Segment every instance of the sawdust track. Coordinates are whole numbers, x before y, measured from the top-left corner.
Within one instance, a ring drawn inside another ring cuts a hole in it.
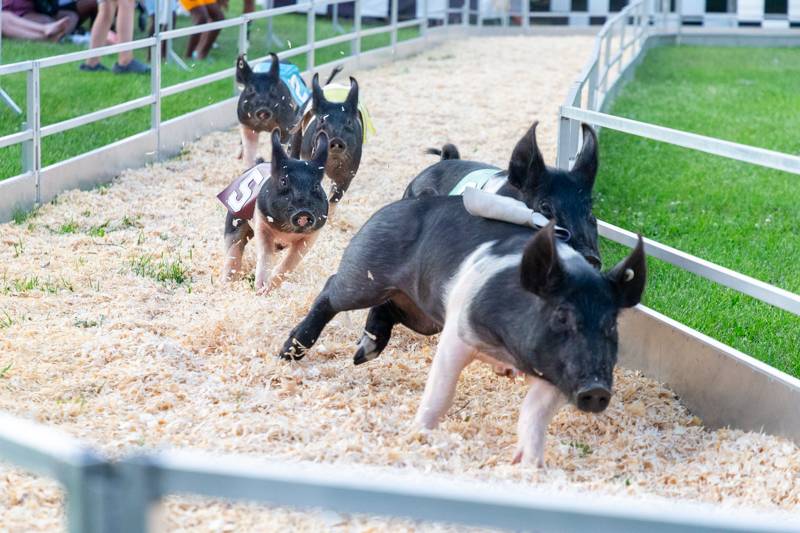
[[[0,225],[0,318],[12,321],[0,330],[0,368],[13,364],[0,380],[0,409],[58,427],[114,455],[158,447],[188,447],[273,458],[361,464],[546,487],[658,498],[663,497],[787,510],[798,508],[800,457],[797,447],[780,439],[731,431],[706,431],[663,386],[624,370],[618,373],[615,399],[605,414],[591,417],[566,408],[554,419],[548,441],[546,473],[510,466],[518,407],[524,392],[522,384],[500,379],[478,364],[463,375],[453,410],[438,430],[422,435],[407,432],[421,393],[435,342],[399,329],[382,358],[355,369],[350,360],[363,323],[363,313],[340,316],[330,325],[310,358],[291,366],[272,357],[335,267],[348,240],[376,208],[399,197],[407,182],[433,160],[421,153],[427,147],[455,141],[464,157],[505,165],[514,143],[534,119],[541,119],[540,142],[548,161],[554,161],[557,107],[584,61],[592,37],[493,37],[451,42],[410,59],[358,74],[362,95],[372,112],[379,132],[366,147],[363,165],[336,216],[307,258],[279,291],[265,298],[256,297],[247,281],[224,287],[215,282],[221,265],[223,209],[213,196],[239,172],[236,131],[212,134],[189,146],[183,156],[160,165],[127,172],[108,189],[66,193],[23,225]],[[173,497],[165,507],[169,530],[321,530],[336,526],[397,531],[417,527],[407,522],[275,510]],[[62,520],[62,497],[54,483],[4,467],[0,471],[0,530],[50,530]],[[132,266],[148,259],[181,261],[192,281],[177,287],[137,275]],[[90,236],[91,229],[107,223],[105,236]]]

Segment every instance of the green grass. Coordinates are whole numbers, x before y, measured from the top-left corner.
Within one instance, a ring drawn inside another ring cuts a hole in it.
[[[596,212],[598,217],[713,262],[793,292],[800,293],[800,177],[606,130],[601,135],[601,170],[596,183]],[[612,107],[615,115],[792,154],[800,152],[800,49],[715,48],[682,46],[653,49]],[[645,304],[659,311],[786,372],[800,377],[800,318],[652,258]],[[603,242],[604,263],[611,264],[625,253],[621,246]]]
[[[77,62],[43,70],[41,78],[41,101],[42,125],[52,124],[148,94],[150,90],[150,76],[120,76],[109,73],[95,73],[79,72]],[[150,111],[148,107],[45,138],[42,147],[42,164],[46,166],[149,129]],[[216,72],[232,66],[238,53],[238,27],[222,30],[218,40],[219,47],[211,52],[209,61],[188,63],[191,68],[187,73],[171,63],[162,68],[162,87]],[[267,47],[266,20],[252,22],[248,57],[261,57],[267,53],[304,45],[306,40],[306,16],[291,14],[274,18],[274,30],[285,44],[279,49]],[[167,120],[233,96],[233,79],[217,82],[162,100],[162,119]],[[77,51],[84,48],[73,45],[17,41],[6,38],[3,42],[3,63],[9,63]],[[21,147],[14,146],[0,149],[0,180],[21,173]],[[24,74],[0,77],[0,85],[25,109],[26,79]],[[318,65],[349,55],[350,42],[316,50],[314,62]],[[24,116],[19,118],[4,106],[0,106],[0,136],[18,131],[23,127]],[[362,51],[389,45],[389,33],[362,38]],[[329,20],[318,16],[315,39],[320,40],[337,35]],[[399,31],[398,40],[402,41],[418,35],[418,28],[406,28]],[[233,17],[241,14],[241,0],[233,0],[226,16]],[[174,41],[175,51],[181,53],[185,50],[186,38]],[[305,69],[306,55],[291,58],[301,69]],[[116,60],[116,56],[107,56],[101,61],[110,68]],[[180,17],[177,25],[182,27],[190,24],[188,17]],[[146,60],[146,50],[135,52],[139,60]],[[352,26],[343,19],[343,27],[348,31]],[[364,24],[365,29],[381,24]],[[136,38],[145,37],[137,33]]]
[[[165,284],[177,286],[184,285],[190,286],[192,280],[190,270],[180,257],[176,259],[171,259],[162,257],[157,260],[151,255],[143,255],[131,260],[130,265],[131,271],[138,276],[149,278]]]

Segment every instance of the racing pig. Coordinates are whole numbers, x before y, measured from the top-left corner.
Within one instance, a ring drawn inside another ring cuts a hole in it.
[[[229,280],[241,273],[242,254],[248,241],[255,237],[257,249],[257,262],[255,278],[255,286],[259,294],[265,294],[280,284],[285,274],[294,269],[315,241],[319,231],[326,223],[328,211],[327,198],[321,186],[328,149],[327,137],[322,133],[319,139],[311,161],[302,161],[290,158],[282,148],[280,133],[276,129],[272,134],[272,160],[269,166],[269,174],[266,178],[260,168],[266,172],[267,164],[261,163],[246,173],[239,183],[235,182],[220,194],[220,198],[229,209],[225,220],[225,246],[227,253],[222,272],[223,280]],[[272,253],[288,248],[287,254],[267,279],[268,269]]]
[[[357,364],[376,358],[386,346],[394,325],[400,323],[421,334],[442,333],[416,417],[417,425],[434,428],[451,405],[460,372],[475,358],[525,374],[531,386],[521,408],[516,459],[542,466],[545,431],[553,415],[567,401],[588,412],[602,412],[609,404],[618,349],[617,320],[619,311],[639,303],[647,278],[642,238],[631,254],[608,272],[601,273],[575,251],[555,238],[553,222],[540,230],[472,216],[464,208],[461,197],[425,196],[391,203],[373,215],[350,242],[343,255],[337,273],[329,278],[305,319],[292,330],[279,355],[285,358],[300,358],[316,342],[326,324],[339,312],[370,307],[364,333],[353,360]]]

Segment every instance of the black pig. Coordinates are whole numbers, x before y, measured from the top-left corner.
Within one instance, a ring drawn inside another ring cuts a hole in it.
[[[385,348],[394,325],[400,323],[423,335],[442,333],[415,421],[421,426],[433,428],[450,407],[461,370],[476,358],[524,374],[532,384],[522,406],[519,424],[519,442],[517,458],[542,465],[545,429],[554,413],[567,400],[583,411],[600,412],[608,406],[612,391],[613,370],[618,355],[617,317],[620,310],[639,303],[647,277],[642,238],[631,255],[605,274],[598,271],[570,247],[554,239],[553,223],[541,230],[470,216],[459,197],[430,196],[391,203],[372,216],[347,246],[336,274],[330,277],[304,320],[292,330],[279,355],[285,358],[299,358],[316,342],[325,326],[338,312],[371,307],[355,359],[356,364],[375,358]]]
[[[261,132],[271,132],[277,128],[280,132],[282,143],[287,143],[291,136],[291,132],[300,119],[303,105],[296,102],[286,84],[280,79],[280,61],[276,53],[270,53],[271,62],[269,72],[254,72],[242,54],[237,58],[236,69],[236,81],[244,87],[237,104],[237,113],[240,124],[242,144],[242,157],[247,166],[254,166],[257,155],[259,136]],[[341,67],[336,67],[329,76],[328,83],[341,71]]]
[[[284,275],[295,268],[316,240],[319,231],[326,223],[328,211],[328,200],[321,186],[328,149],[327,138],[324,133],[320,135],[312,160],[301,161],[290,158],[283,149],[279,132],[275,130],[272,134],[272,157],[269,176],[259,190],[252,218],[248,220],[238,219],[228,211],[225,223],[225,246],[227,253],[223,269],[223,279],[228,280],[241,273],[242,253],[248,241],[255,236],[257,251],[255,285],[259,294],[266,294],[281,283]],[[273,252],[289,247],[289,251],[267,281],[268,268]]]
[[[556,224],[569,230],[571,234],[569,244],[581,254],[598,270],[601,266],[598,244],[597,220],[592,213],[592,190],[598,168],[597,139],[594,130],[588,125],[583,125],[584,145],[571,171],[565,171],[547,166],[536,142],[536,129],[538,122],[534,123],[513,149],[507,172],[497,169],[496,193],[523,201],[530,208],[543,214],[546,218],[555,220]],[[448,195],[465,176],[477,170],[498,168],[484,163],[460,160],[457,147],[447,144],[440,150],[428,151],[442,156],[442,160],[424,170],[408,185],[403,198],[419,197],[425,195]]]
[[[312,118],[305,128],[297,128],[291,143],[293,157],[307,157],[311,151],[320,132],[325,132],[329,140],[329,154],[325,172],[332,182],[329,198],[332,216],[339,201],[347,190],[359,167],[361,159],[365,125],[362,121],[358,106],[359,102],[359,88],[356,79],[350,76],[350,89],[345,102],[339,103],[327,101],[319,82],[318,76],[316,73],[312,80]]]

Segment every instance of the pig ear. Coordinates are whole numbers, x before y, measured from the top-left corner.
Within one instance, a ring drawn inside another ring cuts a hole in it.
[[[523,288],[543,298],[552,294],[560,285],[564,277],[563,267],[557,253],[553,220],[546,226],[537,232],[535,236],[526,244],[521,263],[521,281]]]
[[[316,169],[320,171],[320,181],[324,176],[324,169],[328,155],[328,148],[329,140],[327,134],[322,131],[317,136],[317,138],[313,153],[312,163]]]
[[[639,303],[645,286],[647,273],[646,262],[646,256],[644,250],[644,244],[641,235],[639,235],[637,245],[628,257],[623,260],[608,272],[606,276],[614,288],[617,294],[620,307],[626,308],[635,306]]]
[[[351,112],[355,112],[358,110],[359,92],[359,88],[358,83],[354,77],[350,77],[350,89],[347,96],[345,104]]]
[[[511,159],[509,163],[508,179],[511,184],[520,190],[527,189],[531,190],[535,188],[539,179],[546,170],[546,168],[543,157],[538,147],[536,139],[536,129],[539,121],[535,121],[529,129],[516,145],[512,153]]]
[[[249,81],[252,74],[252,71],[250,67],[243,54],[238,56],[236,64],[236,81],[241,84],[246,85]]]
[[[312,103],[313,109],[315,113],[319,111],[326,101],[323,91],[319,83],[319,74],[315,73],[312,79]]]
[[[597,141],[596,133],[592,127],[584,123],[582,124],[583,140],[583,145],[579,154],[572,168],[571,174],[577,177],[588,186],[589,191],[593,187],[598,168]]]
[[[276,81],[278,81],[280,77],[280,60],[277,54],[272,51],[269,55],[271,59],[271,63],[269,73],[270,78]]]
[[[280,130],[277,128],[273,130],[271,137],[272,145],[271,176],[276,176],[283,175],[288,157],[281,143],[281,139]]]

